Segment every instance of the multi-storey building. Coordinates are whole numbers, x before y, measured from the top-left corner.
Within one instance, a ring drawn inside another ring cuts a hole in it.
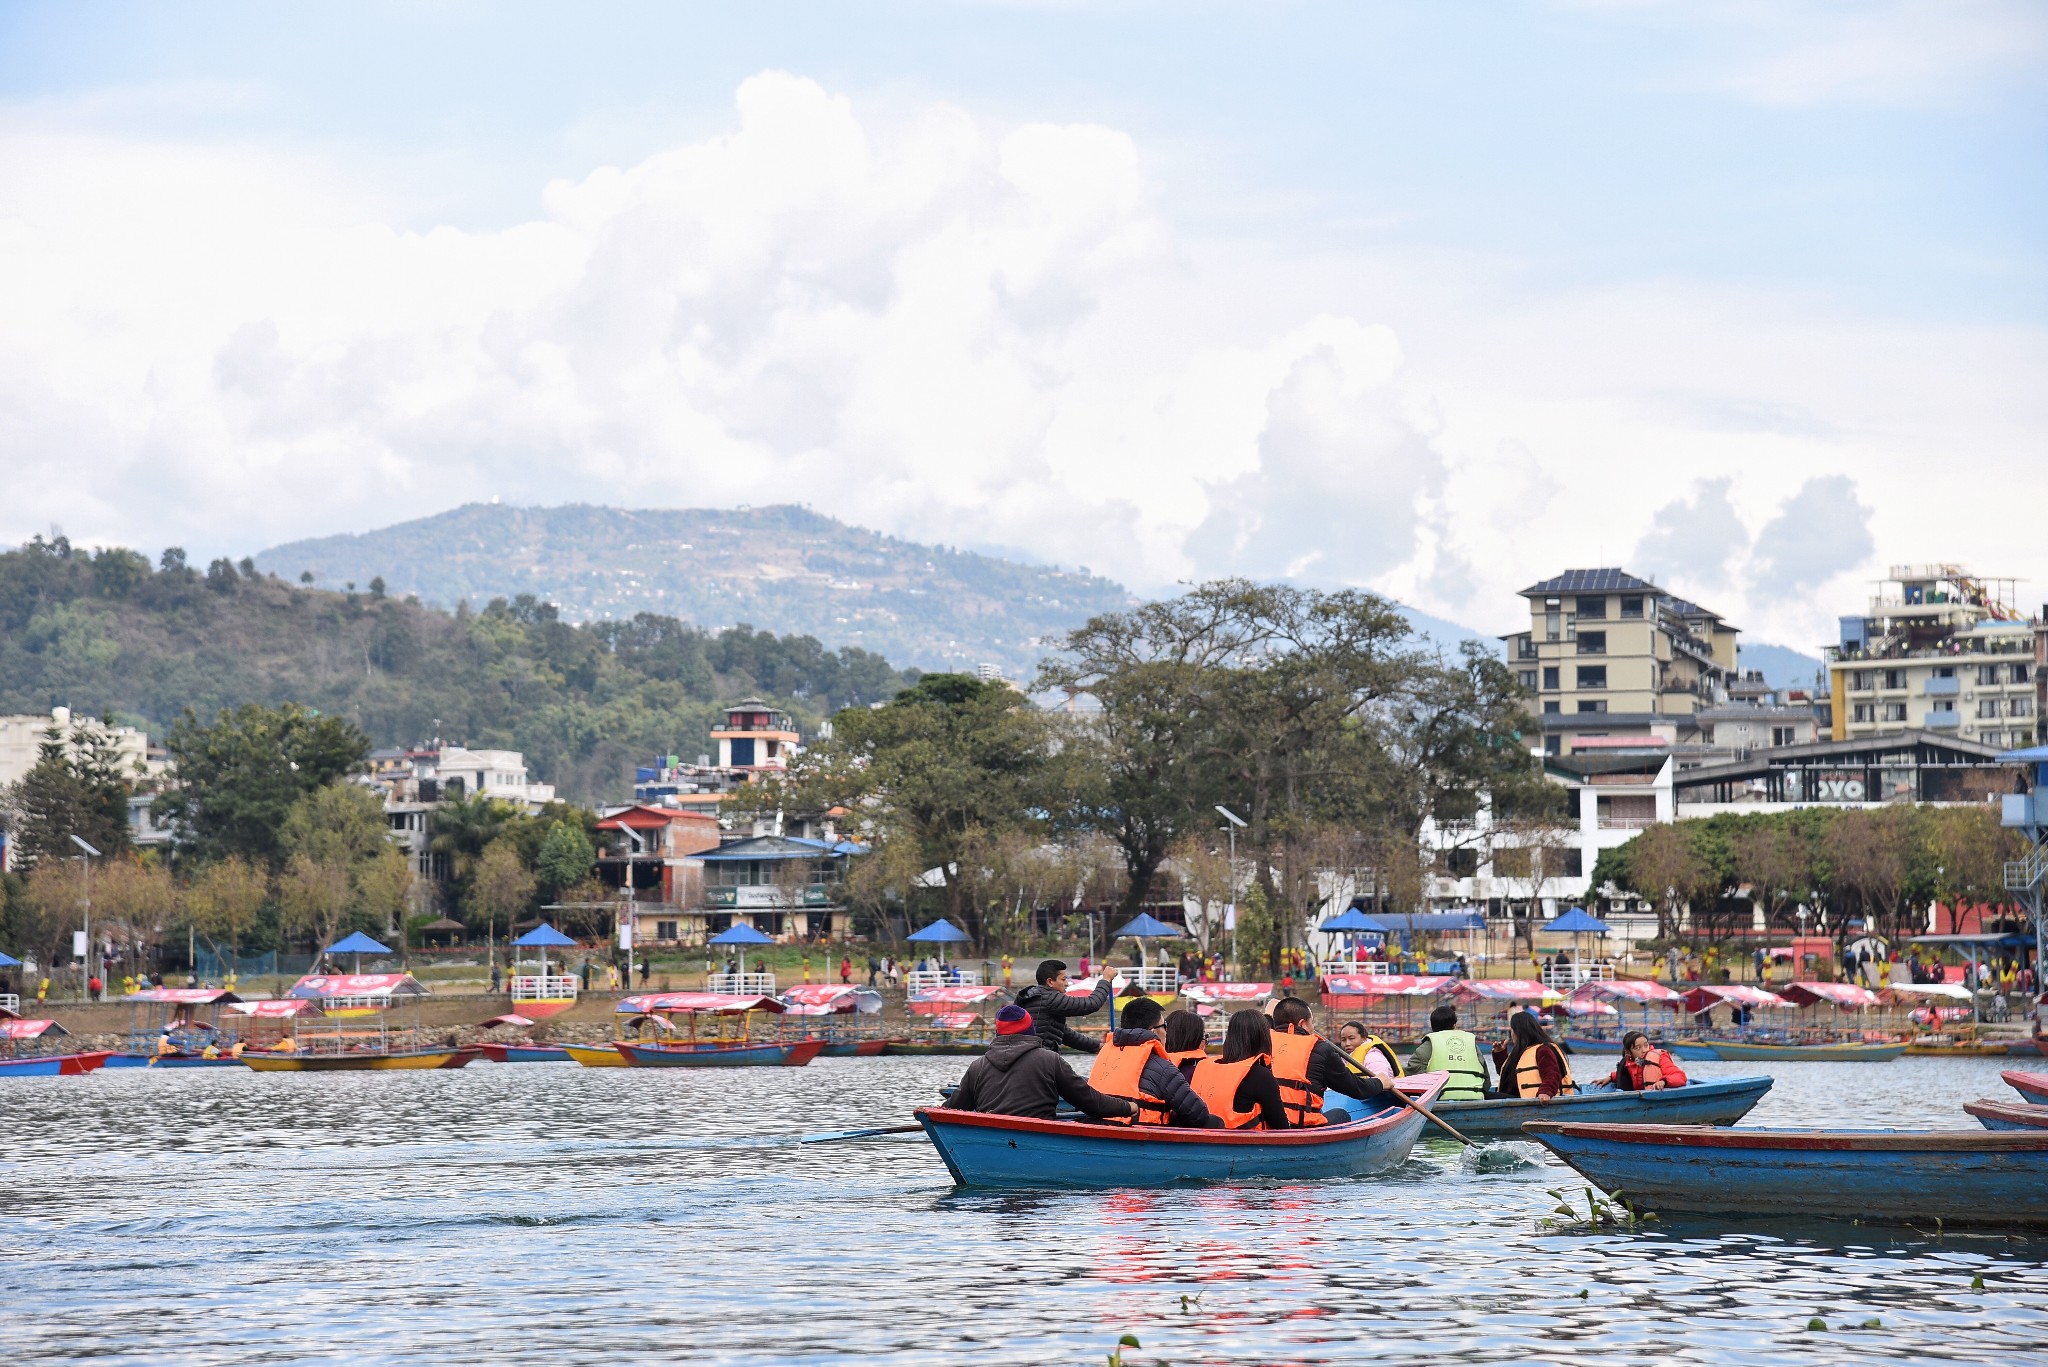
[[[75,742],[82,727],[95,727],[107,736],[121,770],[134,779],[160,775],[166,766],[159,752],[153,755],[145,733],[127,726],[102,726],[89,719],[75,720],[70,708],[58,706],[47,715],[0,716],[0,787],[19,782],[37,764],[43,744],[54,734],[67,745]]]
[[[2035,629],[2013,606],[2011,580],[1981,580],[1954,564],[1894,566],[1864,615],[1841,617],[1839,643],[1828,648],[1833,739],[1856,739],[1917,729],[1996,747],[2029,745],[2036,732],[2039,705]]]
[[[1530,629],[1505,636],[1510,664],[1535,694],[1546,754],[1569,754],[1580,737],[1650,737],[1672,741],[1697,729],[1692,719],[1724,694],[1729,681],[1737,677],[1738,630],[1718,614],[1616,568],[1574,569],[1520,591],[1528,604]]]

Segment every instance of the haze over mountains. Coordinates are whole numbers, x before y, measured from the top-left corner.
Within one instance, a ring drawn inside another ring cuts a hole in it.
[[[1131,606],[1139,599],[1120,584],[1088,572],[907,540],[860,528],[795,505],[717,509],[633,510],[587,505],[536,508],[473,504],[362,534],[344,534],[284,544],[256,554],[257,566],[293,581],[310,571],[316,584],[333,589],[382,577],[387,592],[445,606],[527,594],[555,604],[573,622],[657,612],[713,628],[745,623],[774,632],[811,634],[830,647],[855,646],[880,654],[899,667],[946,670],[997,664],[1012,678],[1028,678],[1055,638],[1094,615]],[[1781,684],[1810,685],[1817,661],[1777,646],[1744,647],[1744,663]],[[1448,650],[1467,638],[1492,643],[1492,635],[1410,609],[1417,631]]]

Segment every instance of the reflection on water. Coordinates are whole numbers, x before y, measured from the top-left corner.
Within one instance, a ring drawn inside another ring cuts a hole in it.
[[[1098,1193],[957,1192],[920,1136],[798,1147],[793,1136],[898,1120],[962,1070],[964,1059],[821,1060],[802,1070],[648,1071],[475,1064],[459,1072],[312,1075],[135,1071],[0,1083],[0,1281],[12,1360],[614,1362],[629,1356],[730,1362],[1098,1362],[1126,1331],[1170,1362],[1700,1362],[2025,1361],[2048,1339],[2048,1242],[1984,1233],[1934,1238],[1886,1225],[1671,1221],[1631,1234],[1567,1235],[1539,1230],[1552,1188],[1582,1185],[1535,1146],[1515,1142],[1476,1154],[1427,1140],[1400,1170],[1376,1180]],[[1769,1065],[1779,1083],[1749,1123],[1971,1127],[1960,1103],[2001,1092],[1998,1060],[1907,1059],[1884,1065]],[[1767,1066],[1707,1063],[1700,1075],[1733,1076]]]

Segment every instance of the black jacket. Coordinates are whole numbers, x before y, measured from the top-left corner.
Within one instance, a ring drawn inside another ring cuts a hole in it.
[[[1165,1102],[1170,1112],[1172,1125],[1179,1127],[1221,1127],[1222,1121],[1214,1118],[1206,1105],[1193,1090],[1179,1068],[1166,1058],[1155,1055],[1147,1060],[1141,1078],[1141,1087],[1146,1094]],[[1157,1039],[1151,1031],[1118,1029],[1114,1034],[1115,1044],[1142,1046]]]
[[[947,1104],[952,1109],[1053,1120],[1061,1098],[1087,1115],[1099,1118],[1135,1114],[1132,1103],[1097,1093],[1054,1050],[1029,1031],[999,1037],[969,1069]]]
[[[1106,974],[1098,983],[1094,991],[1085,997],[1056,991],[1035,983],[1017,993],[1016,1004],[1031,1014],[1037,1035],[1053,1048],[1066,1047],[1089,1053],[1100,1052],[1101,1037],[1081,1034],[1066,1024],[1066,1018],[1089,1015],[1103,1009],[1111,1000],[1112,984]]]

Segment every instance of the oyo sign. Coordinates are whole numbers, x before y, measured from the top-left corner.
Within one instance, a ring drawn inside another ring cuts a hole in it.
[[[1814,776],[1815,797],[1821,801],[1858,802],[1866,800],[1866,784],[1861,776],[1848,773],[1821,773]]]

